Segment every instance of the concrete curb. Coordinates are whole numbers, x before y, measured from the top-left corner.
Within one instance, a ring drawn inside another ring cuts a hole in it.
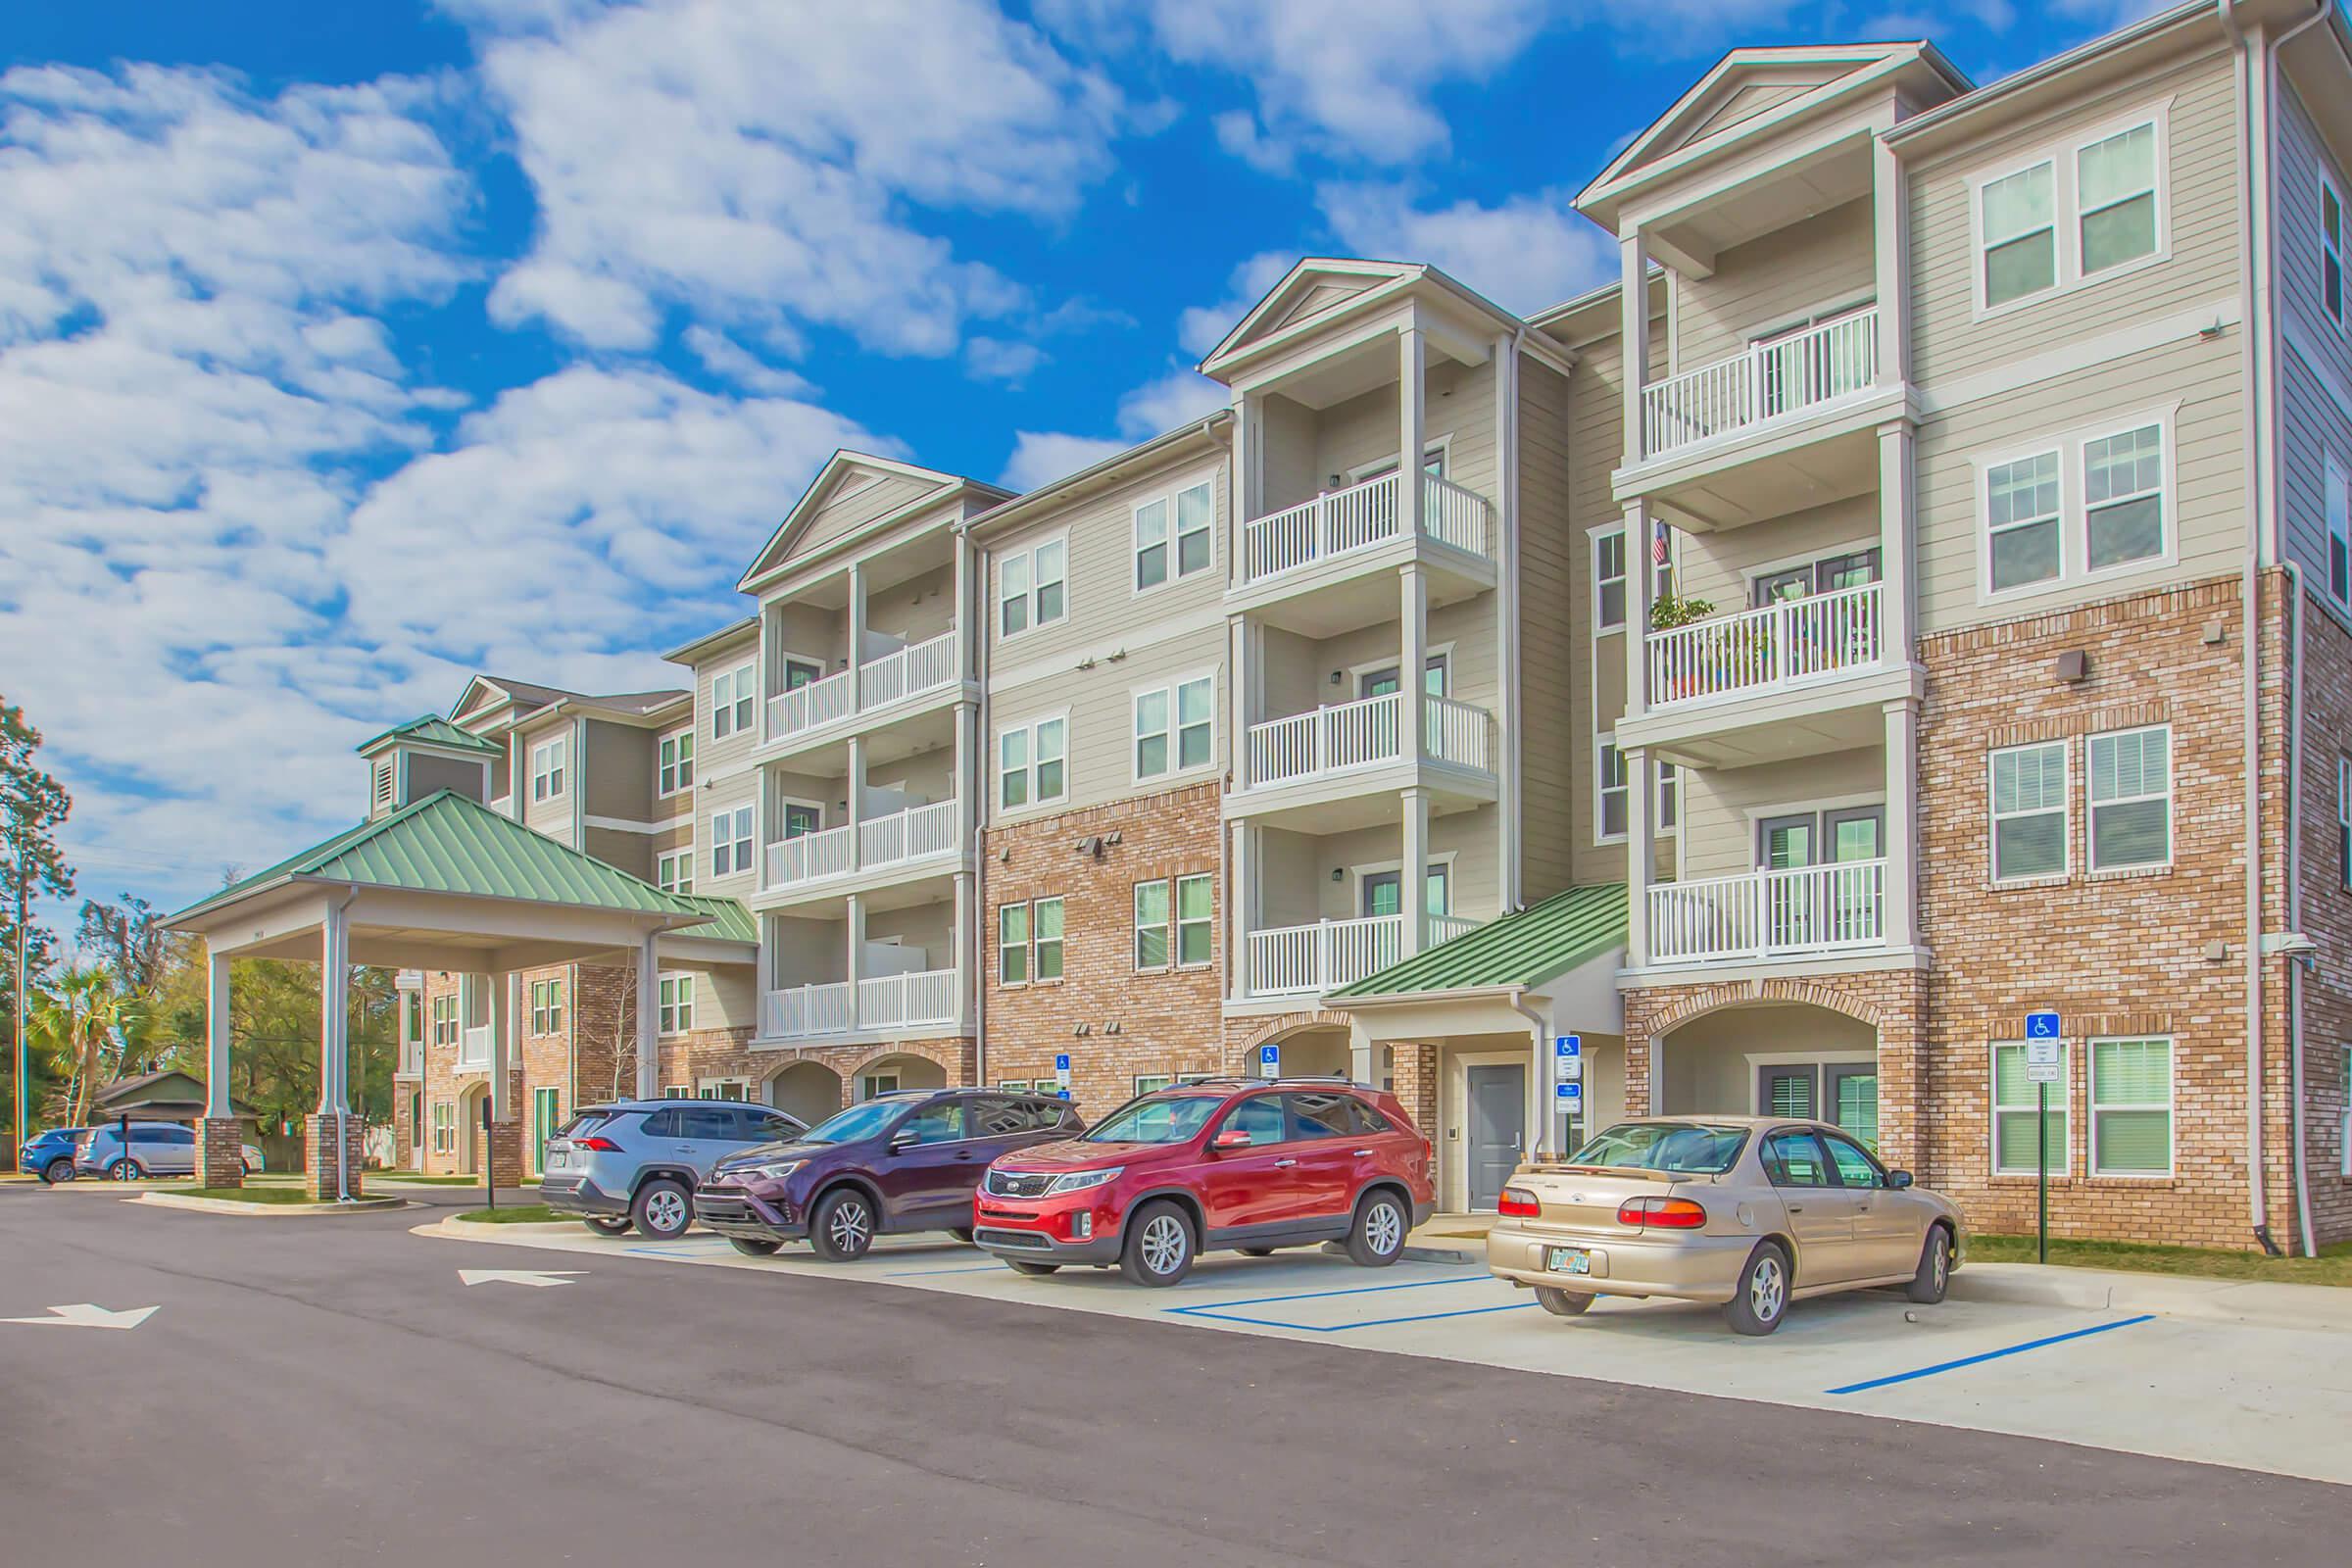
[[[1970,1263],[1953,1275],[1949,1294],[1957,1299],[2058,1306],[2085,1310],[2151,1313],[2178,1318],[2305,1330],[2352,1332],[2352,1289],[2259,1281],[2237,1281],[2018,1263]]]
[[[363,1198],[347,1202],[271,1203],[211,1199],[150,1189],[127,1198],[140,1203],[198,1212],[246,1216],[308,1216],[390,1211],[418,1205],[402,1199]]]
[[[536,1234],[567,1231],[577,1224],[575,1220],[495,1223],[463,1220],[453,1213],[436,1220],[411,1227],[412,1235],[469,1241],[522,1240]],[[416,1207],[430,1206],[411,1203]]]

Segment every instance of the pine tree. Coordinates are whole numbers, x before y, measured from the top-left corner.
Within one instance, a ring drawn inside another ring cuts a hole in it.
[[[55,956],[55,936],[32,920],[30,911],[40,898],[69,899],[74,891],[74,876],[55,839],[55,829],[71,812],[71,799],[64,787],[36,763],[42,735],[24,719],[23,710],[0,701],[0,1085],[4,1085],[12,1116],[17,1105],[18,1016],[16,1004],[21,952],[27,1006],[32,990],[41,983]],[[29,1117],[10,1128],[11,1133],[29,1127]]]

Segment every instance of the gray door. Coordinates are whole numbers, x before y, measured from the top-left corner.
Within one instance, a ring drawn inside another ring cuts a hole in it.
[[[1526,1073],[1522,1066],[1473,1065],[1467,1069],[1468,1120],[1468,1173],[1470,1208],[1493,1211],[1497,1205],[1502,1188],[1520,1161],[1526,1121]]]

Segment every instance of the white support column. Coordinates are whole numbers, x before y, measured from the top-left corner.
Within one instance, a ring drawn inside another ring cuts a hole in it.
[[[973,762],[977,753],[977,705],[968,702],[958,704],[956,710],[952,784],[957,804],[958,855],[968,848],[976,823],[977,785],[972,773]]]
[[[1230,509],[1230,548],[1226,551],[1230,583],[1239,585],[1246,577],[1247,524],[1263,512],[1263,394],[1242,393],[1235,404]]]
[[[1427,946],[1427,919],[1429,837],[1429,805],[1426,793],[1416,787],[1401,791],[1402,816],[1400,896],[1402,906],[1401,956],[1414,956]]]
[[[952,628],[956,634],[956,677],[960,683],[976,679],[975,652],[977,640],[967,631],[973,620],[968,612],[968,601],[975,550],[966,535],[951,534],[954,557],[952,603]]]
[[[234,1117],[230,1089],[230,1062],[232,1028],[230,958],[222,953],[210,953],[208,958],[207,1061],[207,1095],[205,1117],[222,1119]]]
[[[1886,939],[1887,946],[1909,948],[1918,944],[1916,882],[1917,808],[1917,710],[1914,699],[1900,698],[1884,704],[1886,806]]]
[[[1878,313],[1877,355],[1877,384],[1884,387],[1900,386],[1907,378],[1908,320],[1907,257],[1907,176],[1898,157],[1885,138],[1873,137],[1873,179],[1875,292]]]
[[[977,912],[973,900],[974,879],[970,873],[959,871],[955,875],[951,934],[952,964],[956,971],[956,1017],[959,1028],[968,1026],[975,1013],[973,1000],[980,946],[975,937],[978,929]]]
[[[850,858],[853,868],[862,868],[861,825],[864,813],[865,765],[863,737],[852,736],[848,742],[847,819]]]
[[[1652,821],[1653,784],[1647,751],[1639,749],[1623,753],[1628,781],[1628,964],[1638,968],[1646,962],[1646,919],[1654,858],[1654,841]]]
[[[1228,882],[1226,907],[1228,919],[1227,954],[1227,995],[1236,1001],[1250,994],[1249,933],[1252,925],[1253,891],[1252,878],[1254,871],[1249,823],[1238,820],[1229,825]]]
[[[1399,457],[1397,507],[1399,535],[1407,542],[1417,541],[1422,531],[1425,490],[1421,477],[1425,452],[1426,344],[1423,332],[1415,325],[1398,331],[1399,368]]]
[[[348,1112],[349,931],[347,910],[330,904],[321,927],[321,1058],[319,1113],[326,1115]]]
[[[1427,620],[1427,586],[1424,568],[1416,564],[1399,568],[1401,642],[1399,671],[1399,735],[1401,760],[1417,765],[1425,754],[1426,678],[1428,635]]]
[[[1522,893],[1520,774],[1519,564],[1517,525],[1519,479],[1519,364],[1513,334],[1504,333],[1494,339],[1494,389],[1497,481],[1495,546],[1498,568],[1494,617],[1499,697],[1496,727],[1498,790],[1497,840],[1499,874],[1496,913],[1516,908]]]
[[[862,563],[851,564],[848,574],[848,603],[849,667],[851,675],[850,703],[853,711],[862,706],[859,673],[863,654],[866,609],[865,583]]]
[[[846,971],[849,990],[849,1009],[853,1028],[862,1027],[859,989],[864,973],[866,910],[862,897],[852,893],[847,900],[846,935],[847,939]]]
[[[774,738],[769,722],[769,698],[781,694],[783,683],[778,666],[778,657],[773,630],[774,617],[768,605],[762,601],[758,608],[759,643],[759,707],[758,718],[760,738],[763,743]],[[690,725],[697,730],[700,726],[700,714],[690,714]]]
[[[1647,643],[1655,599],[1654,525],[1645,503],[1638,500],[1628,506],[1624,515],[1624,544],[1628,602],[1625,646],[1626,692],[1623,712],[1629,719],[1643,716],[1646,710]]]
[[[636,1025],[637,1052],[636,1092],[638,1098],[649,1100],[659,1098],[661,1081],[659,1015],[659,963],[657,936],[650,934],[641,942],[636,957],[638,999]]]
[[[1624,462],[1629,466],[1641,463],[1642,453],[1642,392],[1646,383],[1651,349],[1646,281],[1648,259],[1644,236],[1638,230],[1621,235],[1621,341],[1624,348],[1623,391]]]
[[[1880,426],[1880,537],[1883,609],[1880,622],[1885,660],[1899,666],[1913,661],[1914,612],[1914,542],[1916,538],[1915,433],[1908,421],[1896,419]]]
[[[518,1056],[519,973],[506,972],[489,975],[492,1008],[489,1075],[490,1101],[493,1120],[502,1124],[514,1119],[514,1109],[511,1079],[514,1066]]]

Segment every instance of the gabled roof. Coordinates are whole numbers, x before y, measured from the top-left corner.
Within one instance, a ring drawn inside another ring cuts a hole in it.
[[[501,756],[503,748],[460,728],[437,714],[424,714],[384,731],[356,748],[360,756],[366,757],[396,742],[405,741],[492,757]]]
[[[916,505],[933,505],[965,488],[990,499],[1007,499],[1013,492],[943,471],[883,457],[841,449],[832,455],[746,569],[737,586],[741,591],[754,591],[756,582],[783,565],[823,508],[852,480],[873,475],[894,476],[929,484],[932,488],[892,510],[892,516]]]
[[[272,886],[296,882],[350,884],[529,902],[693,920],[712,912],[550,839],[454,791],[442,790],[375,821],[362,823],[222,890],[171,917],[172,925]]]
[[[477,707],[495,706],[498,701],[510,701],[518,707],[527,709],[538,708],[575,694],[552,687],[484,674],[476,674],[470,678],[450,710],[450,718],[458,718]],[[476,705],[477,696],[488,697],[490,701]]]
[[[1418,276],[1425,269],[1409,264],[1356,259],[1307,257],[1296,264],[1200,362],[1202,371],[1252,341],[1300,324],[1374,290],[1404,282]]]
[[[112,1111],[119,1108],[125,1112],[139,1105],[193,1105],[201,1109],[207,1100],[205,1081],[177,1068],[163,1069],[117,1081],[96,1093],[95,1107]],[[247,1102],[231,1098],[231,1111],[240,1118],[259,1114]]]
[[[1372,999],[1393,999],[1465,991],[1536,988],[1627,942],[1627,886],[1622,882],[1574,886],[1541,903],[1487,923],[1328,995],[1327,1000],[1341,1004]]]

